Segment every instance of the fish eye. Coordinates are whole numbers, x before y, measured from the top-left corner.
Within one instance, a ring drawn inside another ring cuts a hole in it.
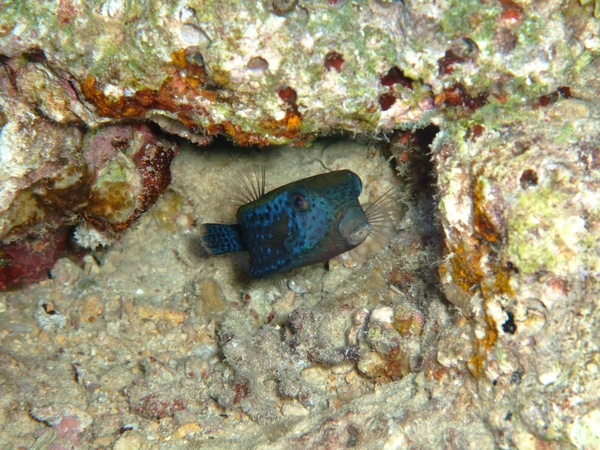
[[[298,192],[294,192],[291,196],[291,202],[294,209],[299,212],[304,212],[308,211],[311,205],[310,199],[302,193]]]

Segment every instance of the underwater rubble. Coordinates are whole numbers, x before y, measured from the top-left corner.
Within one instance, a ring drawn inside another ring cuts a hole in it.
[[[0,10],[0,419],[2,447],[152,449],[197,446],[215,448],[409,448],[592,449],[600,447],[600,350],[599,299],[600,165],[599,94],[600,1],[473,0],[188,2],[98,0],[83,2],[6,2]],[[393,188],[391,243],[370,242],[328,261],[262,280],[250,279],[245,254],[210,256],[202,249],[201,223],[233,223],[236,209],[226,194],[237,173],[264,165],[268,190],[301,178],[347,168],[362,177],[361,204],[372,202]]]

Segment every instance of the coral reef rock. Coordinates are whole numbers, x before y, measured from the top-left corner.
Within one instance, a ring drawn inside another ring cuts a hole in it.
[[[600,449],[600,109],[600,0],[317,0],[200,1],[130,0],[3,1],[0,10],[0,300],[0,415],[4,425],[0,448],[217,448]],[[267,166],[269,188],[330,170],[351,169],[363,179],[362,203],[371,202],[395,186],[391,203],[395,218],[385,229],[391,240],[370,243],[355,252],[263,282],[247,279],[247,262],[239,255],[209,257],[200,251],[198,222],[232,223],[235,211],[223,194],[235,173],[257,163]],[[88,254],[66,254],[73,237]]]
[[[448,255],[439,271],[447,299],[456,306],[465,318],[441,340],[438,360],[446,367],[467,366],[477,381],[483,411],[500,445],[525,447],[522,442],[540,439],[568,442],[581,448],[592,448],[592,442],[598,443],[598,435],[592,440],[581,431],[583,424],[594,420],[600,407],[598,357],[600,325],[598,321],[599,291],[600,173],[598,169],[598,117],[593,105],[574,99],[555,103],[547,108],[522,109],[522,118],[494,129],[485,129],[477,138],[466,138],[469,125],[455,128],[439,136],[434,145],[439,191],[439,203]],[[450,343],[462,333],[468,333],[468,345],[460,350]]]

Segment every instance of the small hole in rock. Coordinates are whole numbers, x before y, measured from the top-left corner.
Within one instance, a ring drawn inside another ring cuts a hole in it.
[[[520,180],[521,187],[524,189],[528,189],[526,188],[537,186],[538,182],[538,176],[536,172],[532,169],[527,169],[522,173],[519,182]]]
[[[508,319],[502,324],[502,328],[505,333],[514,334],[516,331],[516,325],[514,321],[514,314],[510,312],[507,312]]]
[[[267,61],[263,57],[255,56],[250,59],[247,64],[247,68],[251,71],[257,74],[263,74],[267,72],[269,65]]]

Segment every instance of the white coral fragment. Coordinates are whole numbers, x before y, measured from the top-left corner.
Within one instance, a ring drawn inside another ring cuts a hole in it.
[[[82,247],[94,250],[100,246],[107,246],[112,245],[115,241],[114,237],[106,233],[104,233],[84,223],[80,223],[74,231],[74,237],[78,245]]]

